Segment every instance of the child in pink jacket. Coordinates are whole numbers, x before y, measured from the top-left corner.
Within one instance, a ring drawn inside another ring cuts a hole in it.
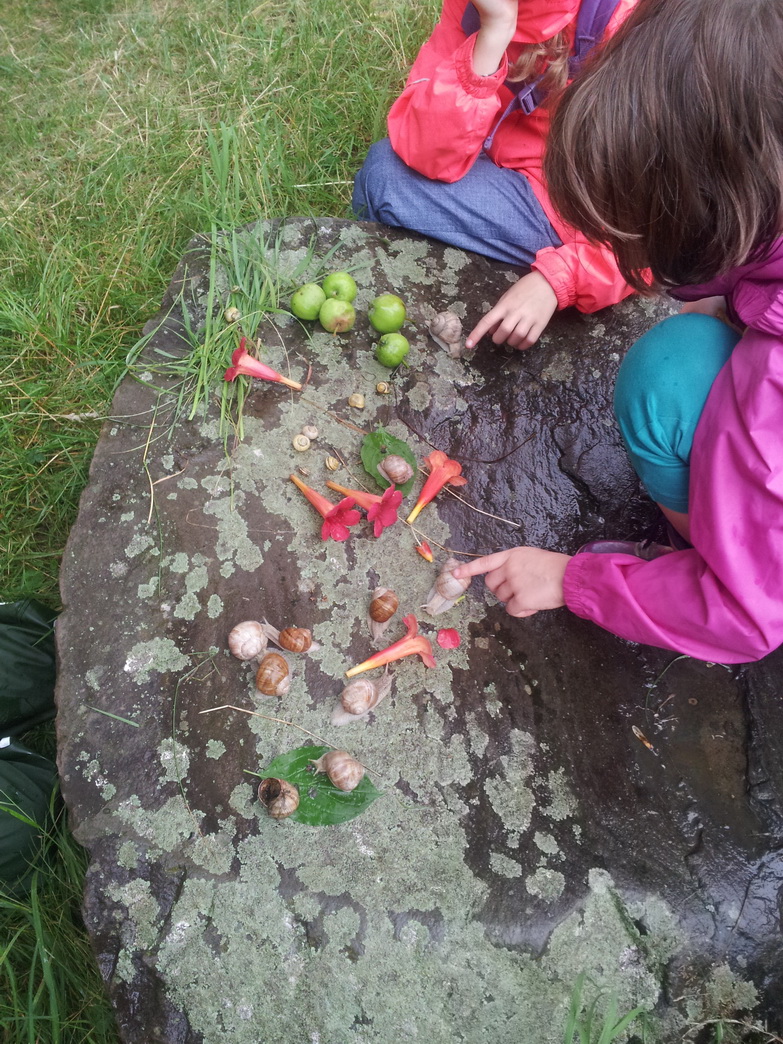
[[[486,574],[486,583],[514,617],[562,606],[624,638],[681,652],[704,660],[731,663],[758,660],[783,642],[783,141],[783,4],[778,0],[641,0],[637,9],[581,79],[565,92],[553,122],[546,171],[553,201],[568,222],[611,247],[629,284],[643,290],[651,272],[657,284],[691,305],[646,333],[631,349],[621,367],[614,401],[617,417],[630,457],[650,494],[685,541],[682,550],[661,548],[652,560],[640,559],[633,545],[590,545],[575,557],[532,547],[513,548],[459,567],[455,576]],[[716,316],[724,307],[731,326]]]
[[[441,19],[416,59],[403,92],[392,107],[388,120],[389,138],[374,144],[356,180],[353,204],[356,215],[410,229],[491,258],[533,269],[508,290],[468,336],[469,348],[488,333],[495,342],[526,348],[538,338],[556,309],[574,305],[586,313],[619,302],[631,292],[608,249],[588,241],[560,219],[550,203],[542,174],[542,156],[549,125],[549,110],[546,100],[532,111],[513,103],[519,82],[545,72],[543,91],[565,84],[581,0],[483,0],[469,5],[466,0],[444,0]],[[617,0],[607,5],[606,37],[614,32],[638,0]]]

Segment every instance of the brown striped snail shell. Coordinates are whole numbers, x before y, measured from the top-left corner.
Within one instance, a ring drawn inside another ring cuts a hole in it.
[[[379,587],[374,590],[369,609],[369,619],[370,629],[373,639],[377,640],[386,629],[390,620],[399,607],[399,601],[394,591],[390,589]]]
[[[381,679],[357,678],[346,686],[341,695],[340,702],[333,712],[331,721],[333,725],[339,726],[361,719],[370,711],[376,708],[379,704],[390,692],[393,684],[393,676],[389,673],[387,667]]]
[[[401,485],[408,481],[413,475],[413,469],[409,462],[402,457],[394,454],[389,454],[377,465],[377,469],[380,474],[391,482],[396,485]]]
[[[343,791],[352,791],[361,781],[365,774],[365,769],[363,765],[345,751],[339,750],[331,750],[316,760],[311,760],[316,772],[325,772],[335,787]]]
[[[312,638],[312,632],[307,628],[287,627],[280,631],[278,641],[279,645],[287,651],[296,652],[304,652],[311,648],[313,643]]]
[[[230,632],[227,640],[230,652],[240,660],[249,661],[259,657],[267,647],[267,637],[261,624],[257,621],[243,621],[235,626]]]
[[[462,336],[462,322],[456,314],[450,311],[445,311],[437,314],[429,324],[428,328],[430,335],[440,347],[445,348],[453,358],[459,358],[467,353]]]
[[[312,640],[312,632],[306,629],[292,628],[283,629],[290,631],[301,631],[310,637],[310,644],[301,648],[295,648],[284,645],[281,639],[282,632],[269,623],[265,618],[261,622],[264,633],[269,640],[279,647],[294,652],[303,651],[314,652],[321,648],[320,644]],[[291,640],[295,644],[304,640],[296,637]]]
[[[277,819],[281,819],[291,815],[297,809],[300,799],[298,789],[287,781],[272,777],[262,780],[258,790],[258,798],[265,806],[270,816]]]
[[[430,615],[438,615],[450,609],[464,593],[470,585],[470,578],[457,579],[453,574],[453,570],[460,564],[455,558],[449,558],[443,565],[435,582],[429,593],[427,601],[422,607]]]
[[[270,696],[279,696],[284,695],[290,690],[290,678],[288,665],[284,657],[277,653],[267,653],[261,661],[256,676],[256,687],[262,694]]]

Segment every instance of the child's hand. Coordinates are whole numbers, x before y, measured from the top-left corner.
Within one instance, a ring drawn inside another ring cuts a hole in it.
[[[461,564],[452,572],[455,577],[460,578],[486,574],[485,584],[505,606],[507,612],[513,617],[521,618],[530,616],[541,610],[558,608],[564,605],[563,586],[563,577],[571,556],[532,547],[517,547]]]
[[[557,308],[557,298],[551,285],[540,273],[533,271],[524,276],[505,293],[496,304],[479,322],[466,338],[466,348],[472,348],[484,336],[492,330],[492,341],[497,344],[507,343],[517,349],[526,349],[536,341],[543,331]]]

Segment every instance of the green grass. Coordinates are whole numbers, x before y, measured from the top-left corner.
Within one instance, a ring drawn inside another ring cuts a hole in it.
[[[386,112],[420,43],[435,22],[439,0],[355,0],[350,5],[324,0],[4,0],[0,34],[0,405],[0,599],[33,596],[57,608],[59,560],[87,478],[89,462],[117,382],[146,320],[154,315],[185,245],[193,234],[286,215],[348,216],[352,178],[370,143],[384,132]],[[114,1042],[112,1019],[77,915],[85,861],[60,818],[46,864],[28,901],[0,899],[0,1043]]]

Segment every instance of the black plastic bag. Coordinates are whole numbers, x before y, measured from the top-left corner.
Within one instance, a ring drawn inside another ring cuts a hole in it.
[[[57,614],[34,600],[0,604],[0,736],[19,735],[39,723],[55,716],[54,689],[56,673],[53,624]]]

